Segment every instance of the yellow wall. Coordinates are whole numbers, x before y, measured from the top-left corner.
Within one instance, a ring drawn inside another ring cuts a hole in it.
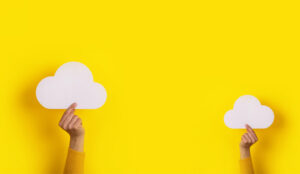
[[[100,109],[78,111],[86,129],[86,174],[230,174],[237,173],[239,156],[238,146],[243,130],[232,130],[226,127],[223,122],[224,113],[232,107],[235,100],[241,95],[250,94],[259,98],[262,103],[271,107],[275,113],[275,122],[269,129],[256,131],[260,139],[253,149],[253,154],[256,171],[261,174],[283,174],[300,172],[299,161],[300,132],[299,33],[299,4],[295,1],[148,1],[68,1],[59,1],[21,0],[17,1],[1,1],[0,12],[1,103],[0,118],[1,147],[0,173],[11,174],[56,174],[62,171],[68,144],[68,137],[57,125],[63,110],[46,110],[35,99],[35,87],[42,78],[53,74],[59,66],[68,61],[79,61],[85,64],[92,70],[95,80],[106,87],[108,94],[107,103]]]

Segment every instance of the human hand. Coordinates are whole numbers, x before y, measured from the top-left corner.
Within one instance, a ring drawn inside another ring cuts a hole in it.
[[[78,151],[83,152],[84,137],[85,131],[82,125],[82,122],[80,118],[76,115],[74,115],[75,109],[77,105],[78,104],[74,103],[67,108],[62,117],[58,125],[70,135],[70,148],[71,148]]]
[[[74,103],[67,108],[62,117],[59,123],[59,126],[64,130],[70,135],[70,137],[74,138],[82,136],[84,136],[85,131],[84,130],[81,119],[76,115],[74,115],[75,109],[77,105],[78,104]]]
[[[247,124],[246,125],[247,133],[243,134],[242,139],[241,137],[240,147],[243,148],[249,148],[258,141],[258,139],[253,129]]]
[[[258,141],[258,139],[253,129],[247,124],[246,125],[247,133],[243,134],[241,140],[240,144],[241,158],[242,159],[249,157],[250,157],[250,147]]]

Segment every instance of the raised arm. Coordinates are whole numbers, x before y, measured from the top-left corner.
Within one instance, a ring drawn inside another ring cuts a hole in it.
[[[248,125],[246,125],[247,133],[243,134],[240,144],[240,164],[241,174],[254,174],[254,171],[251,159],[250,147],[258,141],[258,139],[253,129]]]
[[[84,136],[85,132],[82,123],[81,119],[76,115],[74,115],[75,109],[77,105],[76,103],[73,103],[64,113],[58,125],[70,135],[70,141],[68,153],[64,171],[64,174],[83,174],[84,172],[84,154],[83,150],[84,142]]]

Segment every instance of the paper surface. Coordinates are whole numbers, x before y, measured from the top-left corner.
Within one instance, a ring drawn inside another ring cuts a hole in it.
[[[267,128],[272,125],[272,124],[274,120],[274,115],[273,111],[269,107],[262,105],[256,97],[249,95],[244,95],[237,99],[235,103],[234,102],[234,106],[233,110],[229,110],[225,115],[224,117],[224,121],[227,127],[237,129],[243,129],[245,128],[245,124],[249,124],[252,128],[261,129]]]
[[[100,107],[106,102],[107,94],[105,88],[100,84],[93,81],[93,77],[92,73],[87,66],[81,63],[77,62],[68,62],[59,67],[54,76],[50,76],[45,78],[41,80],[36,89],[36,96],[40,104],[44,107],[50,109],[65,109],[74,102],[78,103],[77,104],[77,109],[95,109]]]

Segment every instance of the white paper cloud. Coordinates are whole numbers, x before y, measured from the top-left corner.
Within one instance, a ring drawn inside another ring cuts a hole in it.
[[[107,94],[105,88],[101,84],[93,82],[93,76],[91,72],[88,67],[81,63],[77,62],[68,62],[59,67],[54,76],[50,76],[45,78],[41,80],[37,87],[36,91],[36,95],[38,100],[40,104],[46,108],[51,109],[64,109],[74,102],[78,103],[77,109],[95,109],[100,107],[106,102]]]
[[[256,128],[261,129],[267,128],[272,125],[272,124],[274,120],[274,115],[273,111],[269,107],[262,105],[256,97],[249,95],[244,95],[237,99],[234,105],[234,106],[233,110],[229,110],[225,115],[224,117],[224,121],[227,127],[237,129],[243,129],[245,128],[245,124],[249,124],[252,128]]]

